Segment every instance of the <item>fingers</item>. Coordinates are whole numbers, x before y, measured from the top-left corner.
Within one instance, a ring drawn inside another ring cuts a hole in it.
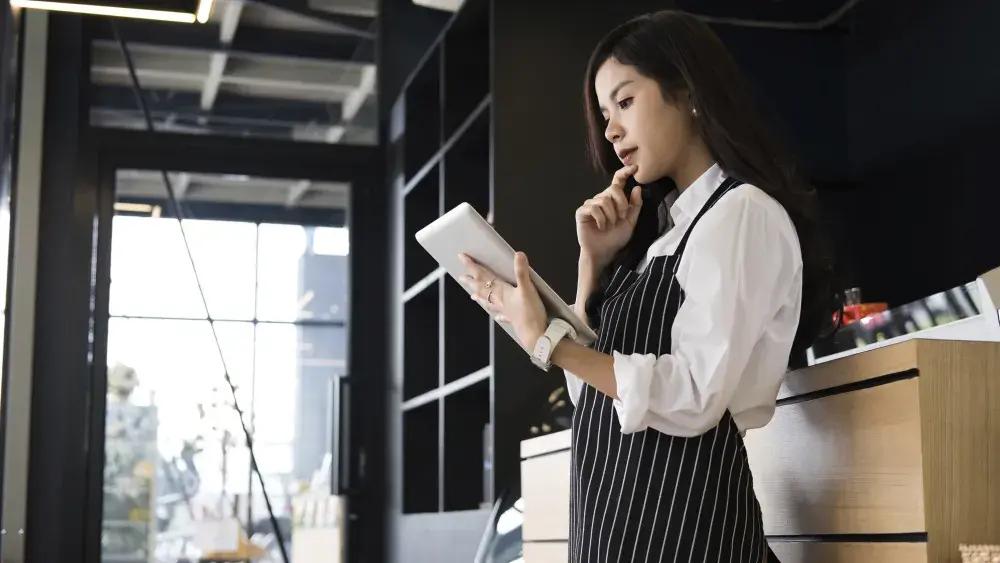
[[[629,201],[622,189],[610,188],[600,196],[609,200],[613,207],[614,213],[616,213],[618,219],[624,219],[627,215],[629,208]]]
[[[603,193],[611,197],[614,203],[618,217],[622,219],[626,217],[629,210],[629,202],[624,190],[627,179],[635,172],[637,167],[634,165],[629,165],[618,170],[614,176],[611,185]]]
[[[642,189],[638,186],[634,186],[629,195],[629,203],[633,206],[637,207],[641,207],[642,203]]]
[[[594,222],[599,229],[603,230],[608,223],[615,215],[612,213],[610,218],[598,199],[594,198],[586,201],[577,211],[577,221],[581,223],[590,222]]]
[[[475,294],[472,295],[472,299],[481,305],[486,310],[490,313],[495,315],[501,313],[503,306],[498,296],[500,289],[499,287],[490,290],[492,293],[485,298]]]
[[[630,165],[622,168],[615,172],[610,187],[616,187],[620,192],[624,189],[627,179],[636,171],[637,167],[636,165]]]
[[[578,222],[594,221],[599,229],[603,230],[606,227],[614,227],[620,219],[625,219],[628,209],[628,203],[623,194],[620,194],[622,199],[625,203],[621,206],[610,193],[604,192],[586,201],[577,212],[577,218]]]
[[[624,219],[626,216],[630,207],[628,198],[625,193],[623,184],[619,185],[614,183],[601,194],[612,199],[615,206],[615,209],[619,218]]]
[[[532,284],[530,276],[530,267],[526,255],[522,252],[517,252],[515,255],[514,265],[517,287],[526,289],[531,288]]]
[[[491,312],[498,312],[502,306],[502,283],[493,272],[477,263],[474,259],[460,252],[459,257],[469,273],[458,280],[470,290],[470,297]]]
[[[494,281],[490,287],[486,287],[486,282],[471,280],[467,277],[462,281],[470,290],[470,298],[480,304],[483,308],[492,313],[499,313],[503,308],[503,301],[504,285],[499,281]]]
[[[605,220],[605,226],[614,227],[617,222],[622,216],[613,198],[606,193],[600,193],[592,200],[595,206],[599,208]]]
[[[642,189],[638,186],[634,186],[629,196],[629,200],[630,206],[627,215],[627,219],[631,224],[635,224],[642,206]]]
[[[459,253],[459,257],[463,264],[466,268],[471,278],[476,279],[482,277],[483,268],[474,260],[464,253]]]
[[[618,170],[614,175],[611,185],[595,197],[586,201],[577,211],[576,217],[578,222],[588,222],[593,221],[601,231],[606,227],[614,227],[620,219],[627,219],[633,211],[635,203],[627,197],[624,190],[625,182],[636,170],[636,165],[630,165]]]

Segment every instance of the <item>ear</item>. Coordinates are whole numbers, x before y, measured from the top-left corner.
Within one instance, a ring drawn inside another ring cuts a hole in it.
[[[695,105],[695,98],[692,94],[691,90],[687,88],[683,88],[672,92],[665,100],[677,110],[682,115],[693,116]]]
[[[698,117],[698,108],[695,102],[694,97],[689,89],[684,94],[684,100],[685,104],[684,111],[694,117]]]

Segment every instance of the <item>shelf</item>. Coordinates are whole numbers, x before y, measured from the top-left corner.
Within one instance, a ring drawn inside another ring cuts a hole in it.
[[[490,90],[490,47],[489,2],[470,2],[469,6],[456,14],[443,39],[443,78],[444,90],[443,95],[444,105],[443,118],[444,136],[448,137],[459,128],[466,118]]]
[[[402,406],[402,411],[407,411],[415,409],[429,403],[454,394],[468,387],[484,381],[488,381],[492,374],[492,367],[488,366],[455,381],[448,383],[441,387],[415,397],[404,402]]]
[[[441,206],[441,195],[439,174],[436,169],[425,175],[422,181],[406,195],[403,202],[404,210],[404,287],[412,287],[434,271],[439,265],[419,244],[414,237],[417,232],[440,216]]]
[[[484,493],[484,476],[489,465],[484,459],[484,445],[488,431],[486,427],[490,422],[491,383],[488,379],[479,382],[449,396],[444,399],[444,511],[469,510],[480,508],[482,503],[492,501]]]
[[[466,289],[450,278],[445,280],[444,291],[444,377],[445,383],[449,383],[490,365],[491,330],[493,321],[487,312],[471,298]]]
[[[441,78],[440,49],[435,49],[416,72],[404,94],[405,98],[404,115],[404,166],[406,179],[412,178],[441,147],[442,142],[441,91]]]
[[[440,287],[436,284],[418,294],[404,305],[403,320],[404,326],[403,367],[403,400],[405,401],[424,394],[439,387],[440,381],[439,358],[440,324]]]
[[[405,303],[409,301],[418,294],[432,286],[445,275],[446,271],[443,267],[439,267],[404,291],[402,300]]]
[[[491,185],[490,116],[487,110],[476,115],[455,141],[444,158],[444,184],[443,188],[444,210],[449,210],[463,202],[469,202],[485,219],[489,214],[491,205]]]
[[[436,170],[436,167],[444,156],[463,136],[466,131],[481,117],[486,113],[488,120],[488,112],[492,99],[492,95],[488,94],[481,99],[479,103],[466,118],[462,124],[451,136],[447,138],[444,144],[439,151],[429,158],[427,162],[411,177],[408,178],[402,192],[405,195],[412,191],[432,170]]]
[[[385,147],[397,215],[403,215],[407,226],[395,225],[395,255],[390,257],[399,301],[394,320],[403,316],[403,332],[394,345],[404,352],[394,360],[393,378],[401,388],[400,411],[389,422],[397,438],[395,449],[406,448],[404,511],[413,519],[419,511],[430,520],[475,511],[505,491],[519,491],[518,451],[524,437],[560,429],[573,411],[564,391],[558,409],[547,399],[565,381],[538,377],[522,350],[496,328],[486,312],[413,239],[419,229],[461,203],[467,203],[501,231],[537,229],[542,235],[509,242],[522,246],[535,263],[551,265],[547,280],[554,287],[573,288],[575,272],[560,249],[575,242],[571,233],[550,227],[553,210],[574,208],[580,203],[573,187],[602,181],[575,140],[582,123],[578,104],[559,102],[579,98],[581,69],[611,21],[620,21],[637,8],[628,3],[600,2],[581,6],[570,14],[515,1],[466,0],[433,39],[426,35],[396,36],[385,53],[406,53],[414,70],[408,74],[395,101],[401,108],[380,117],[390,144],[398,137],[399,145]],[[413,559],[430,528],[414,529],[414,541],[399,545]],[[401,81],[386,67],[390,91]],[[400,497],[399,482],[393,482],[395,496]],[[423,54],[407,49],[419,43]],[[419,463],[427,473],[415,472]]]
[[[440,418],[439,413],[440,403],[435,401],[403,414],[403,427],[402,431],[403,447],[403,513],[417,513],[436,512],[440,510],[440,497],[439,438]]]

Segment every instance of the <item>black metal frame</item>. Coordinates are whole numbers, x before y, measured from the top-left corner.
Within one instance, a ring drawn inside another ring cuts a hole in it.
[[[88,116],[89,52],[94,29],[101,21],[64,14],[51,14],[40,221],[29,486],[25,561],[99,562],[103,495],[104,431],[110,250],[116,171],[120,169],[167,170],[296,178],[352,183],[352,205],[345,222],[350,226],[350,309],[366,313],[349,316],[348,371],[349,396],[367,407],[350,409],[341,442],[353,445],[339,474],[349,511],[347,547],[349,560],[381,560],[384,472],[381,452],[385,413],[380,398],[384,396],[388,359],[369,350],[382,347],[387,314],[385,264],[387,249],[382,192],[383,156],[377,147],[339,146],[234,138],[90,129]]]
[[[200,173],[266,174],[270,177],[303,177],[323,181],[350,181],[360,188],[366,183],[363,175],[353,177],[344,173],[344,169],[322,168],[310,165],[324,160],[318,160],[319,155],[297,143],[265,143],[264,151],[253,146],[256,142],[237,147],[227,138],[210,138],[202,145],[209,154],[217,153],[228,155],[223,161],[186,157],[179,145],[172,150],[161,150],[160,139],[152,138],[145,140],[110,130],[94,130],[100,166],[101,233],[98,239],[98,264],[100,288],[95,317],[94,352],[94,366],[105,366],[108,315],[107,290],[109,285],[112,207],[115,200],[115,178],[117,170],[162,168]],[[97,524],[88,533],[88,538],[100,537],[100,492],[104,446],[104,405],[102,400],[92,400],[90,472],[97,477],[90,480],[94,502],[88,503],[88,520]],[[357,452],[337,452],[336,460],[344,466],[333,468],[340,490],[334,491],[358,499],[356,491],[349,489],[354,468],[360,463]],[[352,435],[365,427],[361,422],[346,420],[339,430],[343,434],[333,441],[347,445],[367,442],[362,435],[352,439]],[[281,151],[283,166],[245,166],[259,159],[269,149]],[[286,210],[285,222],[315,223],[317,215],[309,210]],[[351,278],[357,279],[354,273],[357,265],[353,257],[356,252],[366,252],[365,244],[351,230]],[[358,327],[352,314],[348,322],[349,356],[358,358],[358,339],[352,336]],[[357,162],[350,169],[358,171],[369,167],[376,150],[355,151],[350,147],[352,154],[368,154],[368,162]],[[105,379],[95,376],[92,397],[99,398],[106,395]],[[350,385],[356,364],[349,359],[348,375],[339,377],[340,385]],[[326,225],[344,224],[343,214],[328,214]],[[347,413],[364,411],[344,406],[351,395],[342,391],[338,394]],[[352,310],[367,310],[374,306],[358,304],[352,290]],[[366,503],[354,502],[350,508],[352,514]],[[121,139],[129,147],[127,151],[117,142]],[[188,140],[179,136],[171,140],[179,142]],[[306,321],[296,324],[305,325],[317,324]],[[158,162],[158,168],[149,166]]]
[[[11,163],[9,183],[11,192],[16,181],[18,150],[18,141],[17,128],[19,123],[21,60],[23,33],[22,28],[23,18],[7,3],[0,14],[0,40],[2,44],[0,50],[0,130],[0,166],[4,165],[2,160],[9,155]],[[4,353],[0,359],[0,472],[4,466],[7,416],[8,355]],[[14,258],[13,247],[13,235],[8,240],[6,271],[11,272]],[[0,336],[5,344],[9,342],[10,323],[5,321]],[[9,278],[5,288],[5,303],[9,304],[11,300],[11,284]],[[0,521],[2,521],[3,508],[0,502]],[[13,197],[11,197],[11,216],[13,216]],[[13,221],[8,228],[13,234]]]
[[[268,55],[291,58],[330,61],[352,61],[362,63],[374,63],[373,41],[356,36],[280,30],[247,26],[240,26],[232,43],[225,45],[220,43],[218,25],[210,24],[193,26],[168,23],[135,20],[117,22],[125,39],[130,42],[194,50],[235,54]],[[105,22],[97,27],[95,39],[103,41],[115,41],[110,26]]]

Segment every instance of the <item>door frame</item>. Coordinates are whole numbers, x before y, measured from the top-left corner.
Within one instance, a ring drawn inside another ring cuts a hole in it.
[[[8,416],[8,431],[16,424],[23,437],[17,457],[27,484],[16,489],[23,515],[4,514],[4,519],[15,518],[24,531],[4,540],[4,552],[17,552],[13,560],[99,563],[103,488],[105,392],[111,221],[114,211],[116,169],[162,169],[349,182],[351,207],[344,220],[350,230],[349,309],[362,314],[349,314],[347,359],[350,402],[365,408],[350,408],[342,439],[347,451],[340,477],[349,512],[346,520],[347,560],[381,561],[386,537],[386,419],[390,358],[385,349],[390,332],[389,254],[390,211],[383,148],[101,129],[89,127],[90,56],[94,27],[107,22],[71,14],[31,11],[25,20],[45,25],[30,41],[45,55],[43,63],[32,68],[31,79],[38,87],[31,102],[32,151],[21,151],[22,162],[30,156],[32,166],[19,166],[19,185],[30,174],[34,185],[30,193],[15,193],[14,206],[33,202],[35,218],[27,222],[12,218],[20,243],[14,245],[19,258],[10,271],[23,291],[12,303],[18,308],[9,328],[22,344],[17,365],[19,397],[18,416]]]
[[[126,169],[219,174],[238,174],[261,177],[307,179],[317,181],[343,182],[351,184],[350,205],[347,214],[331,212],[323,226],[348,226],[350,239],[349,270],[350,311],[378,309],[379,304],[370,299],[375,293],[354,291],[370,283],[356,284],[358,278],[370,280],[373,270],[384,264],[370,258],[382,254],[365,243],[370,239],[355,230],[366,227],[364,192],[382,187],[380,151],[378,147],[316,145],[303,143],[220,137],[203,137],[180,134],[104,129],[89,129],[84,147],[89,147],[91,166],[88,173],[97,186],[97,217],[93,333],[93,366],[106,365],[109,313],[110,263],[117,171]],[[338,448],[330,480],[339,487],[331,493],[346,496],[349,516],[346,520],[348,552],[360,547],[359,541],[350,541],[363,525],[358,509],[366,505],[372,486],[355,486],[351,479],[363,462],[372,436],[363,430],[367,422],[359,419],[367,409],[350,408],[351,396],[357,400],[385,394],[377,378],[354,378],[352,357],[357,357],[358,347],[365,341],[354,336],[360,329],[360,315],[349,314],[347,326],[348,348],[348,373],[341,376],[334,392],[339,403],[338,414],[346,415],[335,434],[331,448]],[[89,554],[96,554],[98,563],[103,504],[103,476],[107,379],[98,375],[96,367],[92,380],[88,449],[87,512]],[[296,217],[292,211],[287,218],[289,223],[316,223],[317,213],[307,210]],[[166,201],[163,206],[168,215],[173,216]]]

